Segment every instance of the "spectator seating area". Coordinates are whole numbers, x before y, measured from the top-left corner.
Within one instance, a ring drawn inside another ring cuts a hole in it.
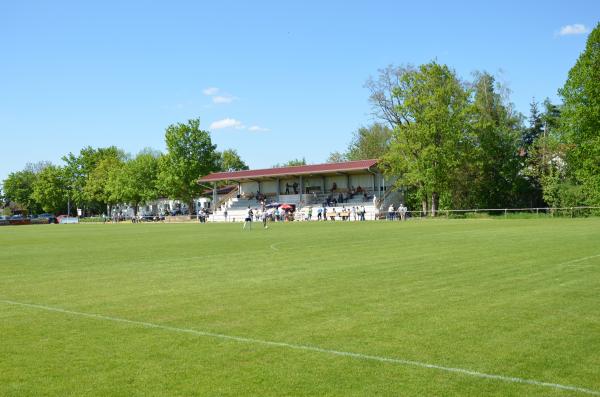
[[[227,201],[210,216],[209,221],[220,222],[226,221],[225,216],[225,210],[227,210],[227,222],[243,222],[246,215],[248,206],[254,209],[261,209],[261,204],[255,199],[248,199],[233,197]],[[319,208],[322,208],[329,194],[320,194],[318,195],[304,195],[305,201],[300,203],[300,195],[280,195],[280,204],[292,204],[296,205],[296,220],[305,220],[310,208],[312,208],[312,220],[317,220],[317,212]],[[339,214],[345,206],[348,211],[353,207],[365,206],[365,219],[370,220],[375,219],[376,209],[372,200],[372,195],[368,197],[367,201],[364,201],[364,197],[360,195],[356,195],[351,199],[346,200],[342,203],[331,204],[326,207],[328,215],[328,221],[333,213]],[[341,219],[337,214],[335,220]],[[270,200],[267,204],[274,201]]]

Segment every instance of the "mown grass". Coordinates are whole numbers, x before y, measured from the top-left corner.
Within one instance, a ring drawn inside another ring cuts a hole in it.
[[[293,396],[437,395],[562,396],[586,393],[474,377],[458,373],[215,338],[57,312],[6,303],[13,301],[187,329],[414,361],[573,386],[600,392],[600,218],[580,219],[537,219],[448,220],[396,222],[271,224],[268,230],[241,231],[239,224],[169,224],[43,225],[0,228],[0,396],[128,395]]]

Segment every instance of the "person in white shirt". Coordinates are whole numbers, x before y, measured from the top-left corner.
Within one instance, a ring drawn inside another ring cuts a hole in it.
[[[403,221],[405,220],[406,215],[407,211],[407,207],[402,204],[401,204],[399,208],[400,220]]]

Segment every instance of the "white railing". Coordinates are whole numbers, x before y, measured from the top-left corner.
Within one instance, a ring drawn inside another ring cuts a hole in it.
[[[572,217],[592,215],[596,212],[600,216],[600,207],[590,206],[574,206],[572,207],[543,207],[521,208],[494,208],[472,209],[460,209],[456,210],[438,209],[435,217],[454,217],[483,216],[487,215],[498,216],[498,215],[507,217],[512,214],[525,214],[543,216],[565,216]],[[424,217],[431,216],[431,211],[427,212],[420,210],[406,211],[411,217]],[[383,211],[383,214],[387,215],[387,211]]]

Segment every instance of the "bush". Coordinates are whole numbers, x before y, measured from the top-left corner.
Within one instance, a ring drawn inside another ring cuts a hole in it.
[[[100,217],[87,217],[83,218],[83,217],[79,219],[80,224],[81,223],[89,223],[100,222],[104,222],[104,218]]]

